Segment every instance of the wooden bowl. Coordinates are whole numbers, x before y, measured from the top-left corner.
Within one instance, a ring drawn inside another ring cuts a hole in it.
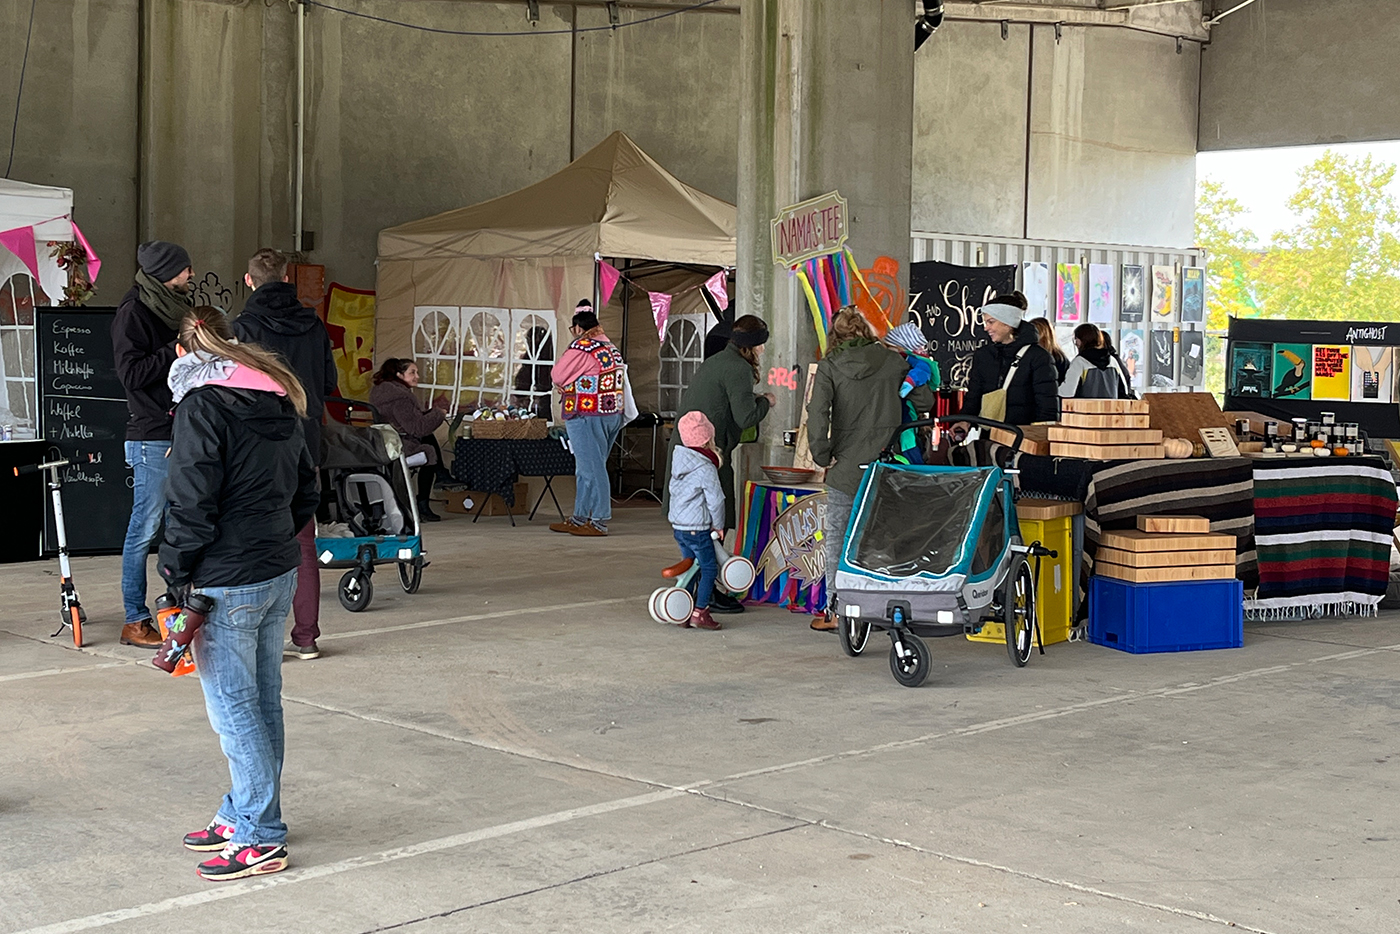
[[[774,483],[790,485],[809,483],[817,474],[816,470],[801,468],[766,465],[761,468],[767,478]]]

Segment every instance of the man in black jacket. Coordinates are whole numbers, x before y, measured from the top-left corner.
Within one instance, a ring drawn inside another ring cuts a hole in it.
[[[191,306],[191,262],[187,251],[175,244],[156,240],[140,244],[137,253],[139,266],[133,286],[123,298],[111,326],[116,371],[125,391],[129,411],[124,458],[133,472],[134,502],[123,547],[122,580],[124,623],[120,639],[122,644],[153,648],[162,642],[146,604],[147,558],[166,504],[167,457],[171,442],[173,402],[166,378],[176,356],[175,341],[181,317]]]
[[[337,393],[338,372],[333,358],[330,337],[316,313],[298,300],[296,287],[288,282],[286,257],[279,251],[263,248],[250,259],[244,283],[253,291],[232,327],[240,342],[257,344],[280,355],[299,377],[307,396],[307,417],[303,422],[307,445],[313,460],[319,467],[321,426],[325,398]],[[320,577],[314,540],[316,527],[313,520],[297,532],[301,553],[293,610],[294,626],[284,654],[309,659],[318,657]]]

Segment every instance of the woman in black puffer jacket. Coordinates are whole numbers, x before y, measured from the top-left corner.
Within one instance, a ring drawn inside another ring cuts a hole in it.
[[[1026,304],[1019,291],[994,298],[980,310],[990,341],[974,351],[967,390],[961,408],[963,414],[989,416],[996,413],[984,412],[984,398],[1006,386],[1005,412],[999,420],[1016,426],[1055,420],[1058,416],[1057,392],[1058,384],[1056,368],[1050,354],[1039,345],[1036,328],[1024,319]],[[1006,378],[1014,366],[1015,371],[1008,384]]]

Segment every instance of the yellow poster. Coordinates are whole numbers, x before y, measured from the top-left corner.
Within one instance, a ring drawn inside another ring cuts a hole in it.
[[[325,305],[325,323],[331,338],[334,359],[339,371],[338,379],[340,393],[345,399],[368,400],[373,370],[375,295],[373,291],[352,289],[333,282],[328,290]]]
[[[1347,345],[1313,345],[1313,371],[1312,400],[1317,401],[1333,400],[1340,401],[1350,400],[1351,390],[1351,347]]]

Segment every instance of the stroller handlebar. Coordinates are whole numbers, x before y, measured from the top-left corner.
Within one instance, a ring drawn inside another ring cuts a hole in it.
[[[904,431],[937,425],[949,425],[959,423],[966,423],[1001,429],[1013,433],[1015,439],[1012,445],[1012,453],[1019,453],[1024,437],[1024,432],[1020,426],[972,415],[948,415],[924,419],[902,424],[897,428],[885,450],[883,455],[892,455]]]
[[[327,406],[332,405],[340,405],[346,407],[348,417],[348,410],[355,408],[361,408],[369,410],[375,423],[383,421],[376,406],[366,401],[354,400],[338,396],[326,397],[324,401]]]

